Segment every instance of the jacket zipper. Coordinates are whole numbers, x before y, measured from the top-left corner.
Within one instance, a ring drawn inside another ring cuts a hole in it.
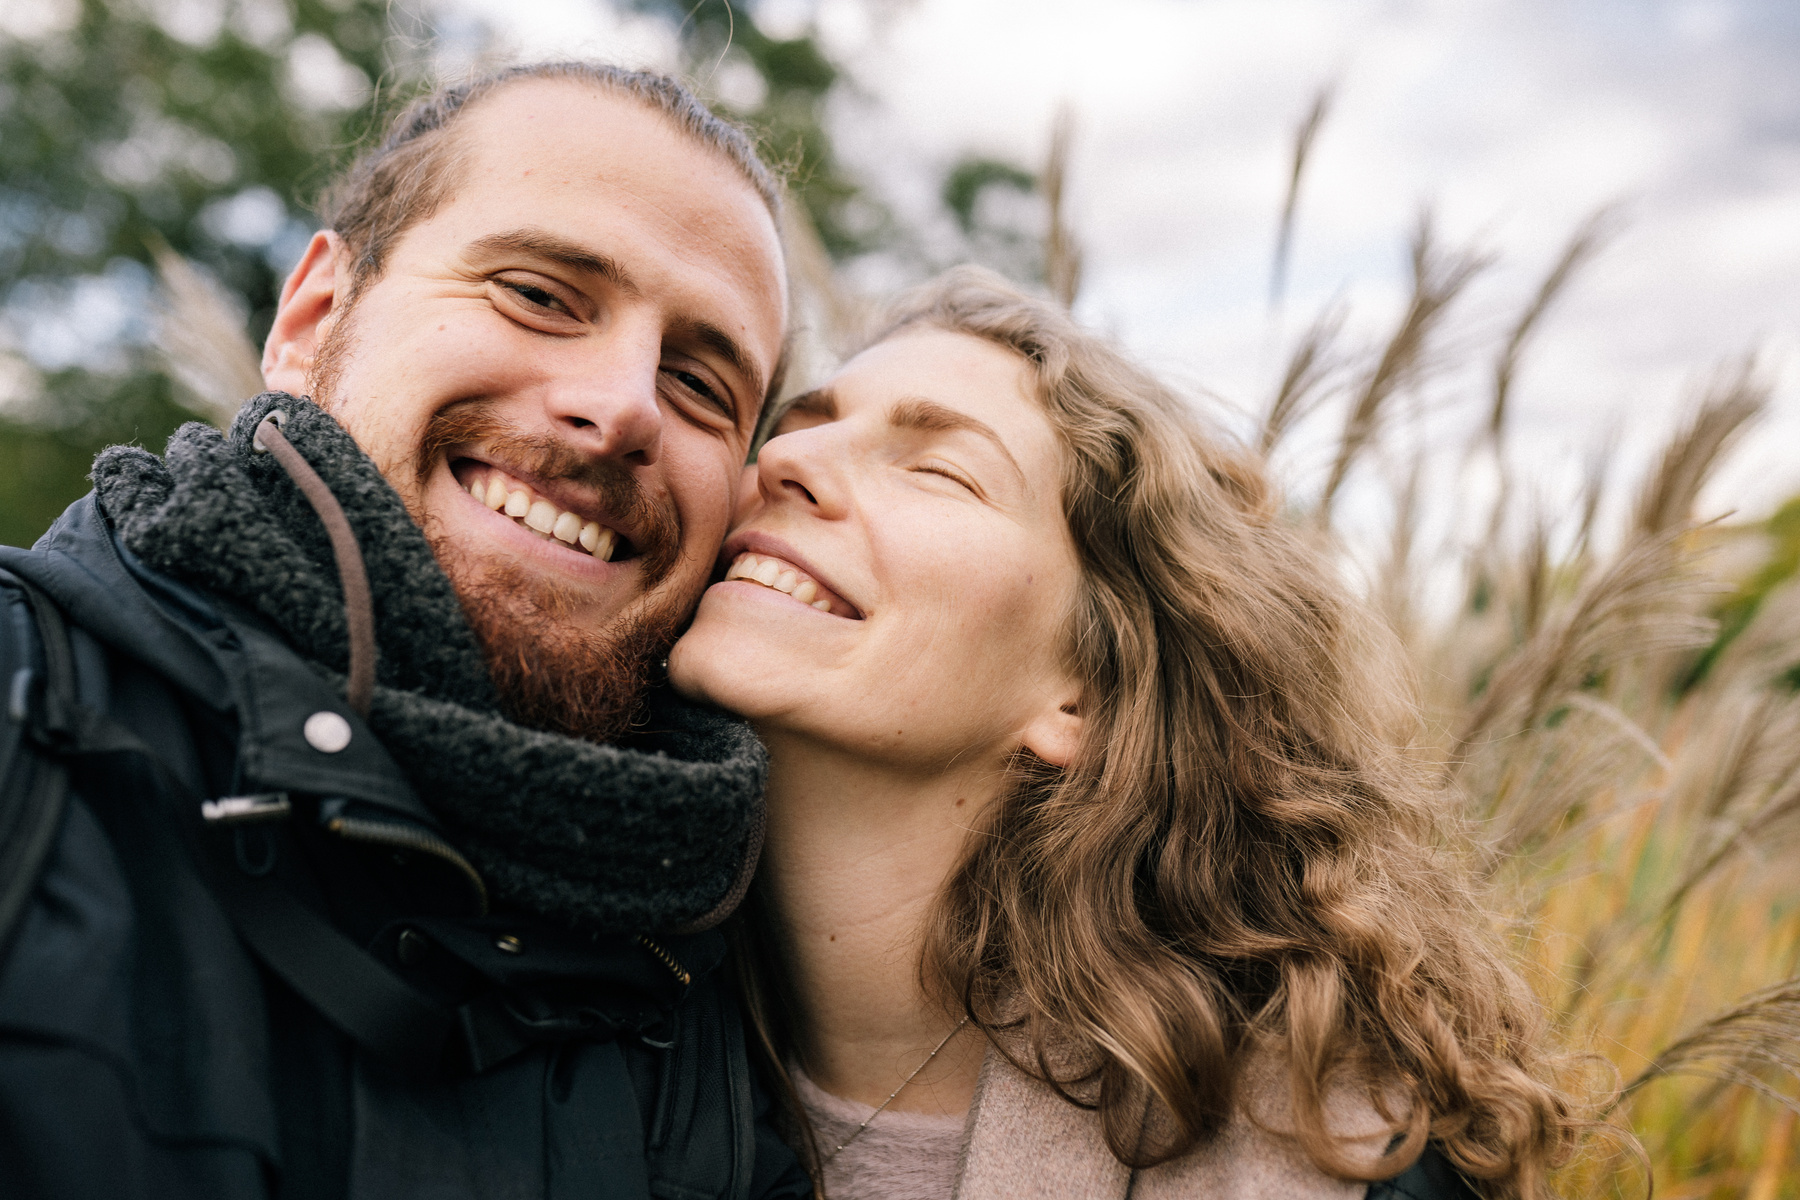
[[[326,829],[348,841],[408,850],[433,856],[457,869],[476,892],[480,916],[488,913],[488,896],[484,881],[471,863],[447,842],[426,831],[410,826],[351,817],[331,817],[326,823]]]
[[[327,830],[349,841],[404,849],[432,855],[457,868],[476,891],[482,916],[488,912],[488,900],[484,882],[471,863],[445,841],[427,832],[408,826],[342,816],[331,818],[326,825]],[[638,935],[637,942],[670,971],[683,987],[691,985],[692,974],[665,948],[645,935]]]
[[[692,980],[691,974],[663,947],[644,935],[638,935],[637,942],[668,968],[683,987],[690,985]]]

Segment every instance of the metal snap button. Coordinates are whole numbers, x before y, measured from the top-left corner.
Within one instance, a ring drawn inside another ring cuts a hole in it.
[[[347,747],[352,739],[352,730],[348,721],[338,713],[330,711],[320,711],[311,715],[304,724],[303,735],[307,743],[316,750],[328,754],[340,752]]]
[[[511,934],[504,934],[495,939],[495,947],[505,953],[514,954],[521,954],[524,949],[521,939]]]
[[[408,928],[401,931],[397,940],[396,951],[399,961],[406,966],[414,966],[424,958],[429,946],[427,938],[416,930]]]

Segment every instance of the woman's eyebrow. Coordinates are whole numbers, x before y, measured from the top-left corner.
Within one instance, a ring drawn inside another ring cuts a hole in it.
[[[897,401],[889,411],[888,420],[893,428],[925,432],[971,432],[990,441],[1013,471],[1022,487],[1029,489],[1024,473],[998,433],[986,422],[924,397],[911,397]]]

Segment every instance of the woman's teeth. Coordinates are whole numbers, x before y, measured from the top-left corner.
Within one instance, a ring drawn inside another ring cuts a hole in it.
[[[821,611],[831,611],[830,599],[819,598],[820,589],[816,583],[792,566],[775,558],[745,553],[738,556],[727,570],[725,577],[727,581],[742,579],[752,581],[791,595],[797,600]]]
[[[490,508],[516,520],[539,534],[581,549],[603,561],[610,561],[617,544],[617,536],[614,531],[571,512],[560,510],[547,500],[535,497],[524,486],[496,475],[477,477],[468,486],[469,493]]]

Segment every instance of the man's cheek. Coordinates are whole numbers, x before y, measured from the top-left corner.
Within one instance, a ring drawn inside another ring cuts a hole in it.
[[[703,463],[695,463],[687,474],[688,487],[675,492],[672,498],[682,526],[683,553],[702,559],[710,566],[731,527],[743,473],[736,459],[711,453]]]
[[[734,526],[747,520],[760,502],[759,471],[755,463],[747,463],[738,474],[735,497],[730,524]]]

